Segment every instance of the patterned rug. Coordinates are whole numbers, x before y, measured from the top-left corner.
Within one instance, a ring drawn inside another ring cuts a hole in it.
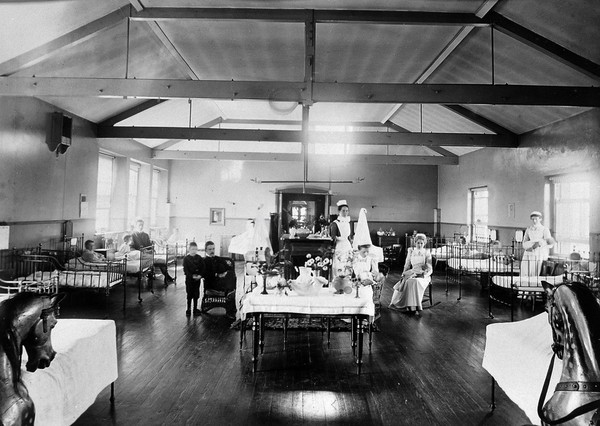
[[[313,319],[309,318],[290,318],[288,321],[288,330],[295,329],[303,329],[311,331],[326,331],[327,321],[324,319],[317,318]],[[331,318],[331,330],[336,332],[341,331],[351,332],[351,323],[337,318]],[[272,330],[283,330],[284,326],[284,318],[265,318],[265,328]],[[238,320],[231,325],[232,329],[240,330],[240,321]],[[376,323],[374,325],[374,331],[380,331]]]

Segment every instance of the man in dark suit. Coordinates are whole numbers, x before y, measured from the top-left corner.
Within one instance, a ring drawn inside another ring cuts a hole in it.
[[[219,257],[215,255],[215,244],[211,241],[205,242],[205,251],[206,255],[204,259],[205,270],[203,275],[205,291],[225,292],[227,299],[227,304],[226,308],[227,316],[231,318],[235,318],[236,310],[235,301],[236,281],[236,277],[233,264],[231,259]]]
[[[152,242],[148,234],[144,230],[144,222],[141,218],[136,221],[136,230],[131,234],[132,238],[132,247],[137,250],[139,250],[142,248],[152,246]],[[164,260],[159,259],[155,261],[154,265],[159,267],[162,273],[165,278],[166,284],[175,281],[170,275],[166,264]]]

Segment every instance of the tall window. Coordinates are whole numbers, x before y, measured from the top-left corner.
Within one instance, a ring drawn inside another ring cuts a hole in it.
[[[153,169],[152,177],[151,190],[151,210],[150,214],[151,220],[151,226],[155,227],[158,226],[157,220],[158,204],[158,197],[160,182],[161,175],[159,169]]]
[[[136,219],[138,199],[138,188],[140,165],[137,163],[131,163],[130,167],[129,176],[128,211],[128,224],[132,225]]]
[[[589,255],[590,245],[589,246],[590,186],[589,176],[585,174],[573,174],[549,177],[547,181],[547,188],[550,201],[549,209],[550,221],[549,225],[557,242],[554,251],[560,254],[567,254],[573,252],[578,252],[585,256]]]
[[[110,226],[110,214],[112,193],[113,175],[113,166],[114,160],[111,156],[100,154],[98,166],[97,191],[96,216],[96,232],[103,232],[108,230]]]
[[[469,193],[470,203],[470,227],[471,235],[473,240],[488,240],[488,195],[489,195],[487,187],[472,188]]]

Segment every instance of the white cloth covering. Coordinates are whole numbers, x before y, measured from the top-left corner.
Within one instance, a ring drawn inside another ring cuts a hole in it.
[[[314,315],[351,315],[355,314],[366,315],[373,318],[375,314],[375,307],[373,301],[373,293],[370,286],[359,287],[359,298],[355,298],[356,290],[349,294],[334,294],[334,287],[322,288],[317,296],[301,296],[292,291],[288,292],[288,295],[277,295],[273,290],[267,295],[261,295],[262,287],[257,287],[243,299],[241,311],[243,319],[249,314],[257,312],[266,313],[288,313]]]
[[[355,228],[355,233],[353,243],[353,249],[358,250],[359,245],[363,245],[370,244],[369,253],[374,258],[376,262],[384,262],[383,249],[374,245],[373,245],[368,224],[366,215],[368,211],[364,208],[360,209],[358,221]]]
[[[541,282],[545,281],[553,285],[557,285],[563,282],[563,275],[555,276],[538,276],[534,277],[524,276],[501,276],[497,275],[492,277],[493,284],[506,288],[510,288],[514,285],[520,291],[529,291],[542,292],[544,291]]]
[[[116,339],[116,329],[114,321],[108,320],[59,319],[56,326],[52,331],[52,343],[57,355],[48,368],[31,373],[22,368],[22,378],[35,405],[36,415],[35,424],[42,426],[59,426],[72,424],[93,403],[100,392],[118,378]],[[27,361],[27,353],[23,351],[23,367]]]
[[[516,322],[491,324],[487,326],[485,351],[482,365],[493,377],[509,398],[519,406],[529,418],[532,423],[541,424],[537,412],[537,404],[552,354],[551,346],[553,342],[551,328],[548,322],[548,313],[542,313],[532,318]],[[547,398],[552,397],[552,392],[560,378],[562,370],[562,361],[556,358]]]
[[[231,253],[246,255],[249,252],[254,252],[256,248],[263,247],[263,250],[269,249],[272,253],[272,248],[269,236],[269,232],[267,224],[268,218],[266,211],[263,206],[260,206],[257,211],[254,221],[254,225],[247,223],[245,232],[232,238],[228,250]]]

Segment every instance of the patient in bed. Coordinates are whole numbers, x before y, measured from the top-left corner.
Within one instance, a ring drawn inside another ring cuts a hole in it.
[[[102,255],[94,251],[94,241],[90,240],[86,240],[84,244],[84,250],[81,256],[82,260],[89,263],[106,263],[107,259]]]
[[[140,250],[131,249],[132,242],[133,242],[131,234],[125,234],[123,237],[123,243],[119,247],[118,251],[114,255],[115,259],[120,260],[127,256],[128,260],[140,260]]]

